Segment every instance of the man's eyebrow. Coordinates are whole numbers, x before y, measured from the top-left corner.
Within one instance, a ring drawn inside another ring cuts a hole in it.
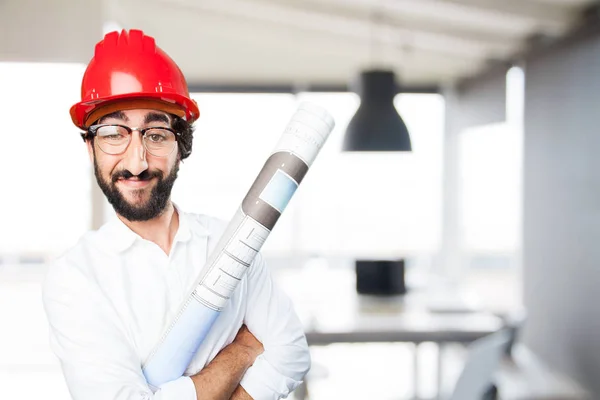
[[[168,116],[166,114],[155,112],[150,112],[145,116],[144,120],[144,124],[146,125],[152,122],[163,122],[167,124],[170,124],[170,120]]]
[[[114,112],[106,115],[101,118],[98,122],[98,124],[101,124],[104,120],[112,118],[113,119],[118,119],[122,120],[126,122],[129,121],[128,117],[121,111],[116,111]]]

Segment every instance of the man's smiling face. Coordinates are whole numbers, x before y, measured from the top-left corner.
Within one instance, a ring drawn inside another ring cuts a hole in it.
[[[134,221],[144,221],[152,219],[160,215],[165,210],[169,200],[172,188],[177,176],[179,165],[177,142],[175,142],[173,151],[165,156],[158,157],[147,151],[141,134],[136,130],[131,133],[129,144],[121,154],[108,154],[100,144],[100,137],[95,137],[93,141],[88,140],[88,151],[93,159],[95,174],[99,185],[116,212],[127,220]],[[100,119],[99,124],[113,124],[142,129],[152,127],[171,128],[171,116],[164,112],[157,110],[135,109],[115,112]]]

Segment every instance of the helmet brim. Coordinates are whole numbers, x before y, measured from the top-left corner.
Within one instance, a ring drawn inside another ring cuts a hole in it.
[[[187,97],[174,93],[139,93],[130,93],[105,97],[99,100],[85,101],[77,103],[71,107],[70,113],[73,123],[81,129],[85,130],[101,116],[97,111],[111,105],[116,105],[123,103],[123,110],[134,108],[146,108],[148,107],[130,106],[124,106],[128,101],[133,105],[137,99],[141,101],[145,99],[151,100],[152,108],[154,108],[180,116],[190,123],[192,123],[197,120],[200,114],[198,107],[195,101]],[[176,111],[181,109],[181,113]]]

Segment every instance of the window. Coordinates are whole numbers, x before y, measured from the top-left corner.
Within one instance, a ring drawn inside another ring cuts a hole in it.
[[[77,101],[84,66],[76,64],[8,63],[0,63],[0,85],[2,92],[0,99],[0,108],[9,112],[4,116],[0,149],[0,169],[3,173],[0,200],[0,256],[34,256],[57,255],[73,245],[89,227],[91,170],[86,149],[70,119],[69,108]]]
[[[462,232],[465,249],[471,253],[493,253],[512,254],[520,248],[520,222],[522,137],[519,131],[512,128],[509,124],[503,123],[468,130],[462,133],[460,139],[460,168]]]
[[[505,312],[517,309],[522,305],[522,282],[520,261],[522,238],[522,215],[523,121],[524,75],[520,68],[512,68],[507,75],[507,120],[502,123],[472,128],[459,134],[459,206],[457,211],[460,223],[459,247],[462,282],[465,292],[474,294],[482,307],[498,312]]]
[[[462,244],[464,251],[471,256],[484,256],[481,260],[489,260],[489,256],[507,256],[511,264],[518,256],[521,246],[521,214],[523,151],[523,118],[524,76],[521,68],[512,68],[507,75],[507,118],[506,122],[467,129],[460,134],[459,142],[460,204],[459,214],[461,222]]]

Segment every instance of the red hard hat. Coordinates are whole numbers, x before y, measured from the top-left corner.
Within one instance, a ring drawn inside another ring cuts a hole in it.
[[[195,101],[190,98],[186,81],[181,71],[172,59],[155,44],[155,40],[141,31],[132,29],[128,32],[124,30],[120,33],[116,32],[109,33],[95,46],[95,54],[88,65],[83,77],[80,102],[71,107],[70,112],[74,124],[85,130],[89,125],[103,116],[118,110],[137,108],[151,108],[163,110],[179,116],[192,123],[199,117],[199,110]]]

